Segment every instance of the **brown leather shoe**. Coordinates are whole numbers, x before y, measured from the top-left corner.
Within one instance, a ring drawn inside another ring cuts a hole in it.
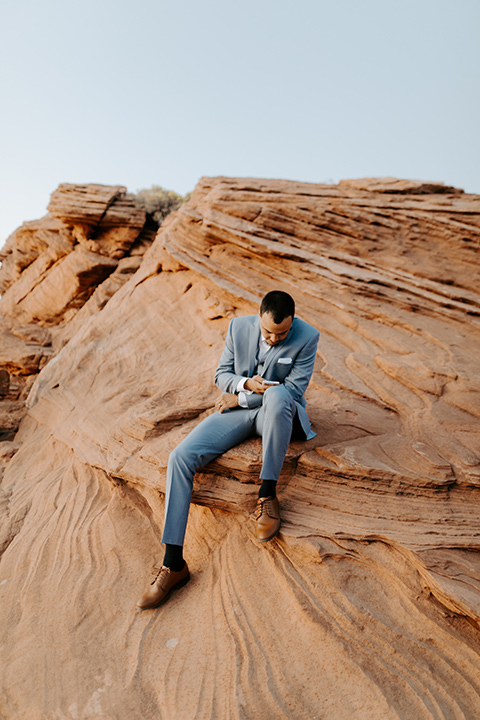
[[[258,499],[256,509],[256,521],[257,539],[261,542],[266,542],[274,538],[277,534],[280,528],[281,520],[280,521],[279,503],[277,498],[268,497]]]
[[[160,605],[167,597],[172,590],[182,587],[190,580],[190,574],[186,562],[184,568],[178,572],[173,571],[169,568],[163,566],[158,573],[155,579],[151,584],[151,588],[141,597],[137,603],[137,608],[144,610],[154,608]]]

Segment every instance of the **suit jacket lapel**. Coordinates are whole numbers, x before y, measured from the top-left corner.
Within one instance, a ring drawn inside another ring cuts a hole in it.
[[[275,346],[270,349],[265,357],[265,361],[263,375],[265,377],[267,377],[267,373],[270,369],[276,358],[279,354],[282,349],[282,345],[278,346]]]

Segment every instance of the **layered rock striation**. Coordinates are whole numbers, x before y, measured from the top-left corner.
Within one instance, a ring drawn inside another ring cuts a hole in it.
[[[479,397],[480,302],[479,283],[480,198],[440,184],[378,178],[323,185],[259,179],[202,178],[188,203],[166,219],[154,241],[144,215],[121,187],[62,185],[53,193],[47,218],[26,224],[10,237],[2,253],[2,343],[0,408],[16,402],[16,416],[3,420],[0,559],[2,697],[0,711],[7,718],[349,718],[474,718],[480,709],[480,526]],[[159,561],[166,465],[169,451],[212,409],[217,393],[212,379],[230,317],[257,311],[260,298],[271,288],[284,288],[296,298],[298,314],[320,330],[317,364],[306,398],[317,437],[290,446],[280,483],[283,524],[279,538],[262,548],[255,542],[252,517],[261,462],[261,441],[253,437],[198,472],[185,548],[194,580],[157,611],[138,614],[133,607],[152,566]]]
[[[40,220],[26,223],[9,237],[1,253],[0,287],[2,313],[22,323],[59,324],[69,320],[88,299],[94,290],[116,271],[126,255],[130,258],[143,254],[146,239],[148,244],[152,240],[146,228],[146,214],[126,192],[123,186],[80,185],[62,184],[51,196],[48,215]]]

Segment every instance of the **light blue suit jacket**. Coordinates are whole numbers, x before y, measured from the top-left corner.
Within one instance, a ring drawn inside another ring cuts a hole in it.
[[[315,328],[299,318],[294,318],[287,337],[269,350],[265,358],[262,375],[265,379],[279,381],[289,391],[296,405],[298,418],[307,439],[316,436],[311,430],[311,424],[305,409],[306,403],[304,395],[313,371],[319,334]],[[230,322],[225,345],[215,376],[215,383],[223,391],[235,393],[239,383],[243,378],[254,376],[256,368],[256,359],[260,338],[260,319],[258,315],[236,317]],[[263,401],[263,394],[252,393],[246,395],[248,408],[260,407]]]

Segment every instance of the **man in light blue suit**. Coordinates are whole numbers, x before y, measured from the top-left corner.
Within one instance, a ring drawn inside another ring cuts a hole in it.
[[[256,523],[257,537],[260,542],[267,542],[277,535],[280,527],[280,517],[276,486],[291,438],[308,439],[314,436],[305,407],[304,394],[312,375],[319,335],[318,331],[307,323],[295,317],[295,306],[292,296],[278,290],[267,293],[262,301],[259,315],[234,318],[230,323],[224,349],[215,374],[215,383],[223,392],[215,404],[216,412],[205,419],[184,439],[170,455],[168,464],[164,530],[162,540],[166,545],[163,566],[149,589],[136,604],[142,610],[158,606],[172,590],[186,584],[190,576],[182,552],[195,472],[219,455],[253,435],[261,435],[263,456],[260,477],[262,481],[257,502]]]

